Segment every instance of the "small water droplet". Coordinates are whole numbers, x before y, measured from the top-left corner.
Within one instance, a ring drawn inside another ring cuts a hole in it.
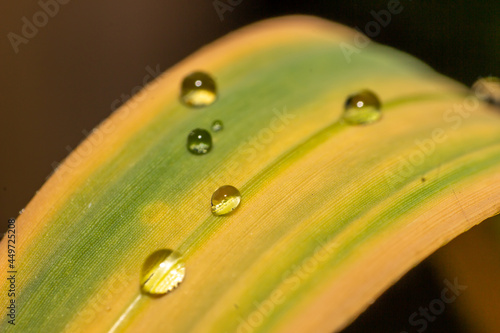
[[[212,124],[212,127],[211,127],[214,132],[217,132],[222,130],[223,128],[223,122],[219,120],[215,120]]]
[[[345,107],[344,111],[343,118],[346,122],[353,125],[368,124],[372,123],[380,119],[381,115],[381,104],[377,96],[372,92],[368,90],[364,90],[360,92],[352,95],[348,97],[345,103]]]
[[[207,106],[211,104],[216,100],[217,96],[217,91],[215,82],[213,78],[208,74],[203,72],[197,71],[185,77],[182,83],[181,88],[181,99],[186,106],[195,107],[200,107]]]
[[[472,89],[475,95],[480,99],[489,103],[494,104],[500,105],[500,78],[494,77],[485,77],[487,78],[482,78],[478,80],[473,84]]]
[[[224,215],[229,213],[236,209],[239,205],[241,200],[241,195],[239,191],[234,187],[230,185],[226,185],[217,189],[213,194],[211,200],[212,209],[212,213],[216,215]]]
[[[191,131],[188,136],[187,141],[187,147],[189,151],[193,154],[198,155],[206,154],[211,150],[212,146],[212,138],[209,132],[203,129],[198,128]]]
[[[180,254],[168,249],[162,249],[151,254],[145,261],[142,269],[141,280],[140,282],[142,291],[149,294],[158,295],[165,294],[178,286],[185,276],[185,265]]]
[[[22,215],[24,212],[25,208],[23,208],[19,211],[19,215]]]

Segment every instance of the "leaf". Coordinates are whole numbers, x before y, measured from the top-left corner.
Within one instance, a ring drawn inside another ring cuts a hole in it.
[[[311,17],[292,16],[262,22],[229,35],[201,50],[161,76],[110,117],[70,155],[29,204],[16,223],[16,326],[1,322],[1,331],[42,332],[327,332],[340,330],[404,273],[453,237],[500,211],[500,115],[497,108],[479,101],[463,86],[440,75],[408,55],[371,42],[358,46],[359,34],[351,29]],[[183,254],[186,278],[175,290],[159,298],[140,293],[140,271],[148,255],[163,248]],[[181,79],[198,69],[213,74],[219,90],[218,100],[208,107],[192,109],[178,101]],[[383,119],[367,126],[352,126],[340,121],[346,97],[366,88],[375,92],[382,102]],[[216,118],[224,123],[224,130],[212,134],[214,147],[210,153],[197,157],[186,150],[187,133],[196,128],[208,128]],[[216,216],[211,213],[210,196],[221,185],[233,185],[242,193],[242,205],[229,216]],[[5,291],[7,287],[5,259],[0,276]],[[2,259],[7,248],[5,238],[2,244]]]

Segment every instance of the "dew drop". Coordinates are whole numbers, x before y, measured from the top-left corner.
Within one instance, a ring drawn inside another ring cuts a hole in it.
[[[370,124],[380,119],[381,115],[381,104],[377,96],[372,92],[368,90],[364,90],[348,97],[345,103],[345,107],[344,111],[343,118],[346,122],[352,125]]]
[[[187,147],[189,151],[193,154],[198,155],[202,155],[207,153],[211,150],[212,146],[212,140],[211,136],[209,132],[203,129],[198,128],[191,131],[188,136],[187,141]]]
[[[197,71],[185,77],[182,83],[181,88],[181,98],[182,102],[188,106],[193,107],[200,107],[207,106],[211,104],[216,100],[217,96],[217,91],[215,82],[212,77],[208,74],[203,72]]]
[[[176,288],[183,279],[185,275],[185,265],[180,254],[168,249],[162,249],[151,254],[145,261],[142,270],[140,283],[142,291],[145,293],[155,295],[162,295]]]
[[[473,84],[472,89],[474,93],[479,99],[489,103],[494,104],[500,105],[500,78],[494,77],[485,77],[487,78],[482,78],[478,80]]]
[[[212,127],[212,131],[217,132],[218,132],[222,130],[223,130],[223,125],[222,121],[218,120],[215,120],[212,124],[211,129]]]
[[[239,205],[241,200],[241,195],[239,191],[234,187],[230,185],[226,185],[217,189],[213,194],[211,200],[212,209],[212,213],[216,215],[224,215],[229,213],[236,209]]]

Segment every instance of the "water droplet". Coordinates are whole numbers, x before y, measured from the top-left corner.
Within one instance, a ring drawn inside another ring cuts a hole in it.
[[[381,104],[377,96],[372,92],[368,90],[364,90],[360,92],[349,96],[345,103],[345,108],[343,118],[346,122],[353,125],[368,124],[372,123],[380,119],[381,115]]]
[[[181,99],[187,106],[196,107],[200,107],[207,106],[211,104],[216,100],[217,96],[217,91],[215,82],[212,77],[208,74],[203,72],[197,71],[185,77],[182,83],[181,90]]]
[[[146,259],[142,269],[141,280],[140,282],[142,291],[149,294],[158,295],[166,294],[168,292],[174,289],[183,279],[185,275],[185,265],[180,254],[168,249],[162,249],[153,253]]]
[[[472,89],[475,95],[480,99],[489,103],[500,105],[500,78],[494,77],[485,77],[487,78],[482,78],[478,80],[473,84]]]
[[[222,121],[218,120],[215,120],[212,124],[212,130],[215,132],[221,131],[223,129],[223,125]]]
[[[200,155],[208,153],[212,147],[212,140],[211,136],[209,132],[203,129],[198,128],[190,132],[187,139],[187,147],[190,152],[196,155]]]
[[[19,212],[19,215],[22,215],[24,213],[25,209],[26,208],[22,208]]]
[[[213,194],[211,199],[212,211],[215,215],[224,215],[229,213],[236,209],[239,205],[241,200],[241,195],[239,191],[234,187],[229,185],[225,185],[217,189]]]

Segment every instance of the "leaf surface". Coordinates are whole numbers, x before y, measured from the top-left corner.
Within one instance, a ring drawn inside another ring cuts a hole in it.
[[[162,75],[104,122],[64,162],[27,207],[17,222],[17,315],[15,327],[3,320],[0,330],[26,332],[330,332],[340,330],[410,268],[457,235],[500,211],[500,111],[476,99],[468,89],[405,54],[370,41],[363,49],[356,46],[357,31],[311,17],[295,16],[264,21],[236,32],[204,48]],[[175,290],[161,297],[148,297],[140,292],[140,271],[146,256],[162,248],[181,252],[186,266],[186,278]],[[179,89],[183,77],[199,69],[214,76],[220,93],[214,105],[194,110],[179,102]],[[366,88],[375,92],[382,102],[382,120],[369,125],[353,126],[340,122],[346,97]],[[234,185],[242,193],[242,205],[229,216],[212,216],[209,197],[221,185]],[[224,121],[224,130],[212,134],[214,145],[211,152],[202,156],[191,155],[186,148],[187,133],[196,128],[207,128],[215,119]],[[8,289],[4,259],[0,276],[4,290]],[[6,238],[1,245],[2,258],[6,258]],[[346,46],[358,50],[346,57]],[[5,319],[6,306],[0,312]]]

